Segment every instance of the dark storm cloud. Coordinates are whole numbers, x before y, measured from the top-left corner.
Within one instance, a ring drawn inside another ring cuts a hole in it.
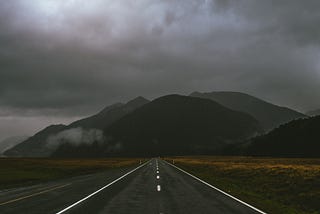
[[[12,114],[16,116],[28,114],[35,115],[59,114],[67,116],[87,114],[115,101],[122,101],[141,95],[151,98],[167,93],[189,93],[193,91],[230,90],[244,91],[273,102],[302,110],[320,107],[320,87],[319,61],[320,24],[319,1],[231,1],[226,0],[206,1],[109,1],[96,0],[90,1],[13,0],[0,2],[0,115],[5,116]]]

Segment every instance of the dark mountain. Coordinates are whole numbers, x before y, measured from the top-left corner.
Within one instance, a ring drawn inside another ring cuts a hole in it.
[[[246,155],[263,156],[291,157],[320,157],[320,116],[315,117],[296,120],[281,126],[278,128],[265,135],[254,138],[246,147],[245,152]]]
[[[46,156],[50,155],[51,152],[45,145],[47,137],[53,134],[55,134],[65,129],[66,127],[67,126],[61,124],[59,125],[51,125],[40,131],[33,136],[24,141],[10,149],[5,151],[3,155],[10,156],[16,156],[33,157]]]
[[[231,109],[247,113],[257,119],[265,130],[268,131],[279,126],[280,125],[295,119],[300,118],[306,117],[306,115],[285,107],[281,107],[267,102],[257,98],[244,93],[236,92],[216,92],[204,93],[194,92],[189,96],[204,98],[208,99],[213,100]]]
[[[48,138],[64,131],[73,129],[79,127],[85,129],[102,129],[109,126],[114,122],[122,117],[150,101],[142,97],[138,97],[125,104],[119,103],[109,106],[104,109],[97,114],[74,122],[67,126],[63,125],[56,125],[50,126],[39,132],[25,141],[6,151],[4,155],[11,156],[36,157],[43,157],[48,156],[56,149],[51,146],[47,146],[47,142]]]
[[[320,115],[320,109],[316,109],[318,110],[314,110],[306,112],[306,115],[311,116],[315,116]]]
[[[127,104],[118,103],[105,108],[97,114],[74,122],[70,124],[67,128],[77,128],[75,127],[89,128],[102,129],[106,127],[107,127],[120,118],[147,103],[150,102],[150,101],[140,96],[136,98],[126,103]]]
[[[120,109],[125,105],[121,103],[117,103],[102,109],[99,113],[86,118],[81,119],[71,123],[70,125],[65,128],[75,128],[79,127],[86,128],[92,128],[101,129],[114,121],[118,118],[119,112],[121,115],[122,111]]]
[[[215,152],[224,145],[229,144],[237,140],[241,140],[246,139],[255,135],[261,131],[258,121],[248,114],[229,109],[211,100],[177,95],[169,95],[157,99],[139,108],[112,124],[111,126],[104,129],[104,133],[109,138],[108,142],[103,145],[96,144],[90,147],[86,145],[76,147],[69,144],[62,145],[54,154],[56,156],[96,156],[119,155],[137,155],[142,156],[165,155],[200,154],[207,154]]]
[[[1,154],[5,151],[22,142],[28,138],[28,136],[13,136],[9,137],[5,139],[0,142],[0,154]]]

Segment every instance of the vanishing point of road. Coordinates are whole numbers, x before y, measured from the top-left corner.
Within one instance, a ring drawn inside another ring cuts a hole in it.
[[[99,213],[122,214],[128,214],[132,213],[137,214],[167,214],[171,213],[176,214],[180,213],[187,214],[192,213],[199,214],[203,213],[226,214],[245,214],[264,213],[264,212],[222,191],[175,166],[161,159],[155,158],[135,168],[115,169],[102,173],[76,177],[32,186],[0,191],[0,214],[38,213],[45,214],[55,213],[58,214],[68,213],[101,214]]]

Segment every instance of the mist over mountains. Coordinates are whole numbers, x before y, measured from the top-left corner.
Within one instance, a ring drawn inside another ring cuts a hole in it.
[[[110,125],[114,122],[135,109],[149,102],[146,98],[138,97],[124,104],[117,103],[107,107],[98,113],[94,115],[74,122],[67,126],[62,124],[58,125],[51,125],[40,131],[25,141],[10,149],[3,153],[8,156],[38,157],[45,157],[51,155],[54,150],[61,144],[65,143],[78,144],[84,143],[89,144],[95,141],[102,141],[102,137],[99,133],[98,136],[94,136],[98,133],[102,132],[101,129]]]
[[[223,154],[225,147],[234,149],[243,142],[267,132],[280,125],[295,119],[307,116],[291,109],[272,104],[244,93],[234,92],[215,92],[207,93],[193,92],[190,96],[172,95],[164,96],[151,101],[139,96],[125,104],[117,103],[107,107],[95,115],[76,121],[68,125],[53,125],[46,128],[19,144],[3,153],[8,156],[41,157],[53,156],[58,157],[94,157],[117,156],[142,156],[165,155],[208,154]]]
[[[198,154],[211,153],[221,148],[225,145],[232,143],[236,140],[244,140],[263,132],[258,122],[251,116],[245,113],[234,111],[223,106],[211,100],[178,95],[168,95],[154,100],[120,119],[104,130],[105,135],[111,139],[102,147],[97,146],[96,156],[111,155],[117,154],[122,155],[151,156],[158,155],[191,154]],[[69,147],[65,146],[57,150],[53,155],[67,157],[74,152],[76,156],[85,156],[87,152],[87,146],[79,147],[71,145]]]

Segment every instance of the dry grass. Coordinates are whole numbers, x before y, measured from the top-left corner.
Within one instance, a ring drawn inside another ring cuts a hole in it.
[[[99,172],[113,168],[126,167],[139,164],[140,159],[134,158],[116,158],[94,159],[57,159],[35,158],[0,158],[0,189],[8,188],[23,185],[28,185],[41,182],[67,177],[86,174]]]
[[[231,157],[216,157],[205,156],[201,157],[180,157],[168,158],[169,161],[175,160],[175,164],[197,175],[205,180],[238,197],[270,213],[320,213],[320,159],[292,159],[270,158]]]

